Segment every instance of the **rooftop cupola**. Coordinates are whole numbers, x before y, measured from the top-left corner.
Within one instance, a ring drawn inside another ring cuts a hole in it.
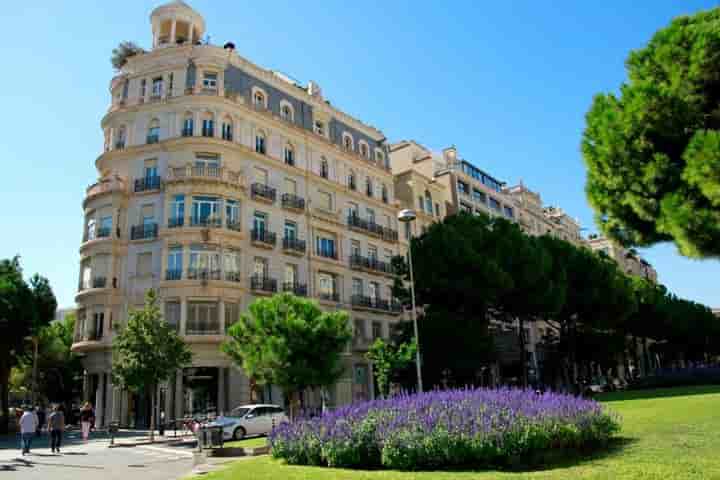
[[[194,44],[200,41],[205,32],[205,22],[203,17],[182,0],[176,0],[158,7],[151,13],[150,21],[151,20],[153,36],[153,48],[161,48],[181,44]]]

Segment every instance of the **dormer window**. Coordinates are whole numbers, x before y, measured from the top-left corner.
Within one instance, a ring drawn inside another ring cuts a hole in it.
[[[292,106],[285,100],[281,101],[280,115],[282,119],[288,122],[293,122],[294,118],[294,114]]]
[[[267,107],[266,102],[266,97],[264,93],[258,89],[255,89],[255,90],[252,97],[253,104],[255,108],[260,109],[264,109]]]
[[[384,155],[382,151],[380,150],[376,150],[375,153],[375,159],[378,164],[383,165],[384,165]]]
[[[325,136],[325,124],[321,121],[315,121],[314,126],[314,132],[319,135],[324,136]]]
[[[369,151],[368,146],[366,143],[362,142],[359,145],[360,152],[361,156],[366,157],[364,158],[369,158]]]
[[[343,134],[343,147],[348,151],[352,151],[353,149],[353,141],[352,137],[348,134]]]
[[[217,90],[217,81],[218,77],[217,73],[205,72],[203,79],[203,88],[211,90]]]

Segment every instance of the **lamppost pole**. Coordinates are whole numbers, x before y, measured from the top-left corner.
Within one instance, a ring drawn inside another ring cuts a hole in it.
[[[421,362],[419,334],[417,320],[413,264],[412,259],[411,245],[409,241],[408,248],[408,256],[410,279],[412,316],[415,340],[416,344],[416,359],[417,381],[418,392],[422,392],[423,390],[421,367]],[[398,220],[411,226],[416,217],[415,211],[408,209],[404,209],[399,212],[398,216]],[[411,242],[412,234],[410,240]]]

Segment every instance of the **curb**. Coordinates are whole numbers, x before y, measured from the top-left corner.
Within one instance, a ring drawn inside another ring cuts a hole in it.
[[[143,440],[132,442],[117,442],[111,445],[108,445],[108,448],[129,448],[138,446],[151,445],[159,445],[178,444],[188,442],[194,442],[195,439],[172,438],[170,439],[165,439],[152,441],[148,440]]]
[[[208,456],[219,458],[234,457],[257,456],[266,455],[270,453],[270,446],[262,446],[260,447],[254,447],[250,448],[240,447],[231,447],[211,450],[208,452]]]

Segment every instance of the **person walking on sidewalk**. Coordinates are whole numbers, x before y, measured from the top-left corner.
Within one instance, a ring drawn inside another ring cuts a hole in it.
[[[83,441],[87,442],[89,437],[90,430],[94,422],[94,415],[93,411],[92,406],[89,402],[86,402],[81,410],[80,415],[81,426],[82,436]]]
[[[26,406],[25,411],[21,417],[19,422],[21,437],[22,455],[30,454],[31,444],[32,446],[32,440],[36,432],[38,424],[37,416],[33,410],[32,406]]]
[[[61,441],[65,426],[65,420],[64,415],[58,405],[55,405],[52,412],[48,418],[47,428],[50,434],[51,442],[51,449],[53,453],[60,453]]]

